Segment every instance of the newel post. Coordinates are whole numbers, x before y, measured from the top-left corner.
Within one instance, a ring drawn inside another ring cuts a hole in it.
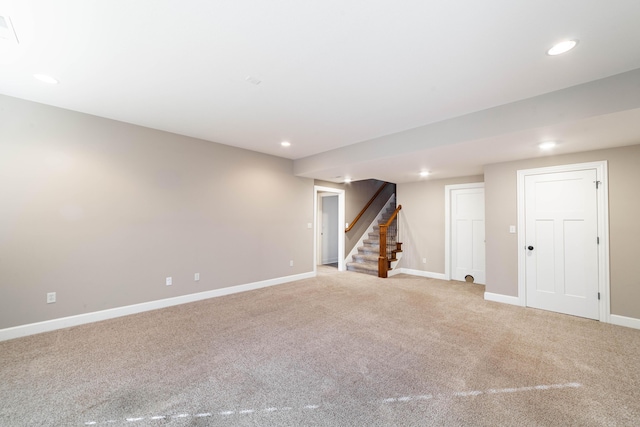
[[[388,267],[388,263],[386,250],[387,248],[387,225],[380,225],[379,247],[378,270],[378,278],[387,278]]]

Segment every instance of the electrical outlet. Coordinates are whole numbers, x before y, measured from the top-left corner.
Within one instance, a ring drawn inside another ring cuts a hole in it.
[[[200,275],[199,273],[195,273],[194,276],[194,281],[199,281],[200,279]]]
[[[312,223],[307,223],[307,229],[311,229],[312,227]]]
[[[47,293],[47,304],[54,303],[56,302],[56,292],[51,292]]]
[[[422,263],[425,263],[426,265],[427,260],[428,259],[424,258],[422,259]]]
[[[171,286],[172,284],[172,277],[167,277],[166,280],[166,286]]]
[[[292,260],[290,260],[290,267],[293,267],[294,265],[294,261]]]

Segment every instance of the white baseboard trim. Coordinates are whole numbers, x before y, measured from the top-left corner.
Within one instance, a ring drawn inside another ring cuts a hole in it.
[[[629,327],[629,328],[640,329],[640,319],[627,317],[618,315],[613,315],[613,313],[610,317],[610,323],[615,325]]]
[[[392,277],[399,274],[404,273],[401,270],[403,269],[392,269],[387,272],[388,277]]]
[[[508,304],[520,306],[521,305],[520,300],[518,297],[492,293],[488,292],[484,292],[484,300],[490,301]]]
[[[400,268],[396,274],[402,273],[405,274],[416,276],[431,278],[443,280],[446,280],[445,274],[441,273],[437,273],[419,270],[404,268]]]
[[[288,276],[218,289],[159,300],[77,315],[13,327],[0,330],[0,341],[4,341],[36,334],[115,318],[148,311],[164,308],[187,303],[263,288],[314,277],[317,275],[314,271],[300,274]]]

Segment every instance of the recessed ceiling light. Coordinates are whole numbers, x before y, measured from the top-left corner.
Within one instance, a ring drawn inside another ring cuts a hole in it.
[[[539,143],[539,148],[543,150],[547,150],[551,149],[557,145],[558,144],[554,141],[548,141],[540,144]]]
[[[429,175],[431,173],[428,171],[421,171],[420,174],[421,177],[425,177]]]
[[[566,40],[555,45],[547,51],[547,55],[553,56],[562,54],[572,49],[578,44],[578,40]]]
[[[287,141],[284,141],[279,144],[283,147],[290,147],[291,145],[291,143]]]
[[[50,84],[58,84],[58,80],[50,76],[43,74],[34,74],[33,77],[45,83]]]

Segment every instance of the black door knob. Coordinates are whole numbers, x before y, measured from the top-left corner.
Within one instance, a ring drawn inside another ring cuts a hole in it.
[[[528,246],[527,250],[528,248],[528,250],[532,250],[535,248],[532,246]]]

